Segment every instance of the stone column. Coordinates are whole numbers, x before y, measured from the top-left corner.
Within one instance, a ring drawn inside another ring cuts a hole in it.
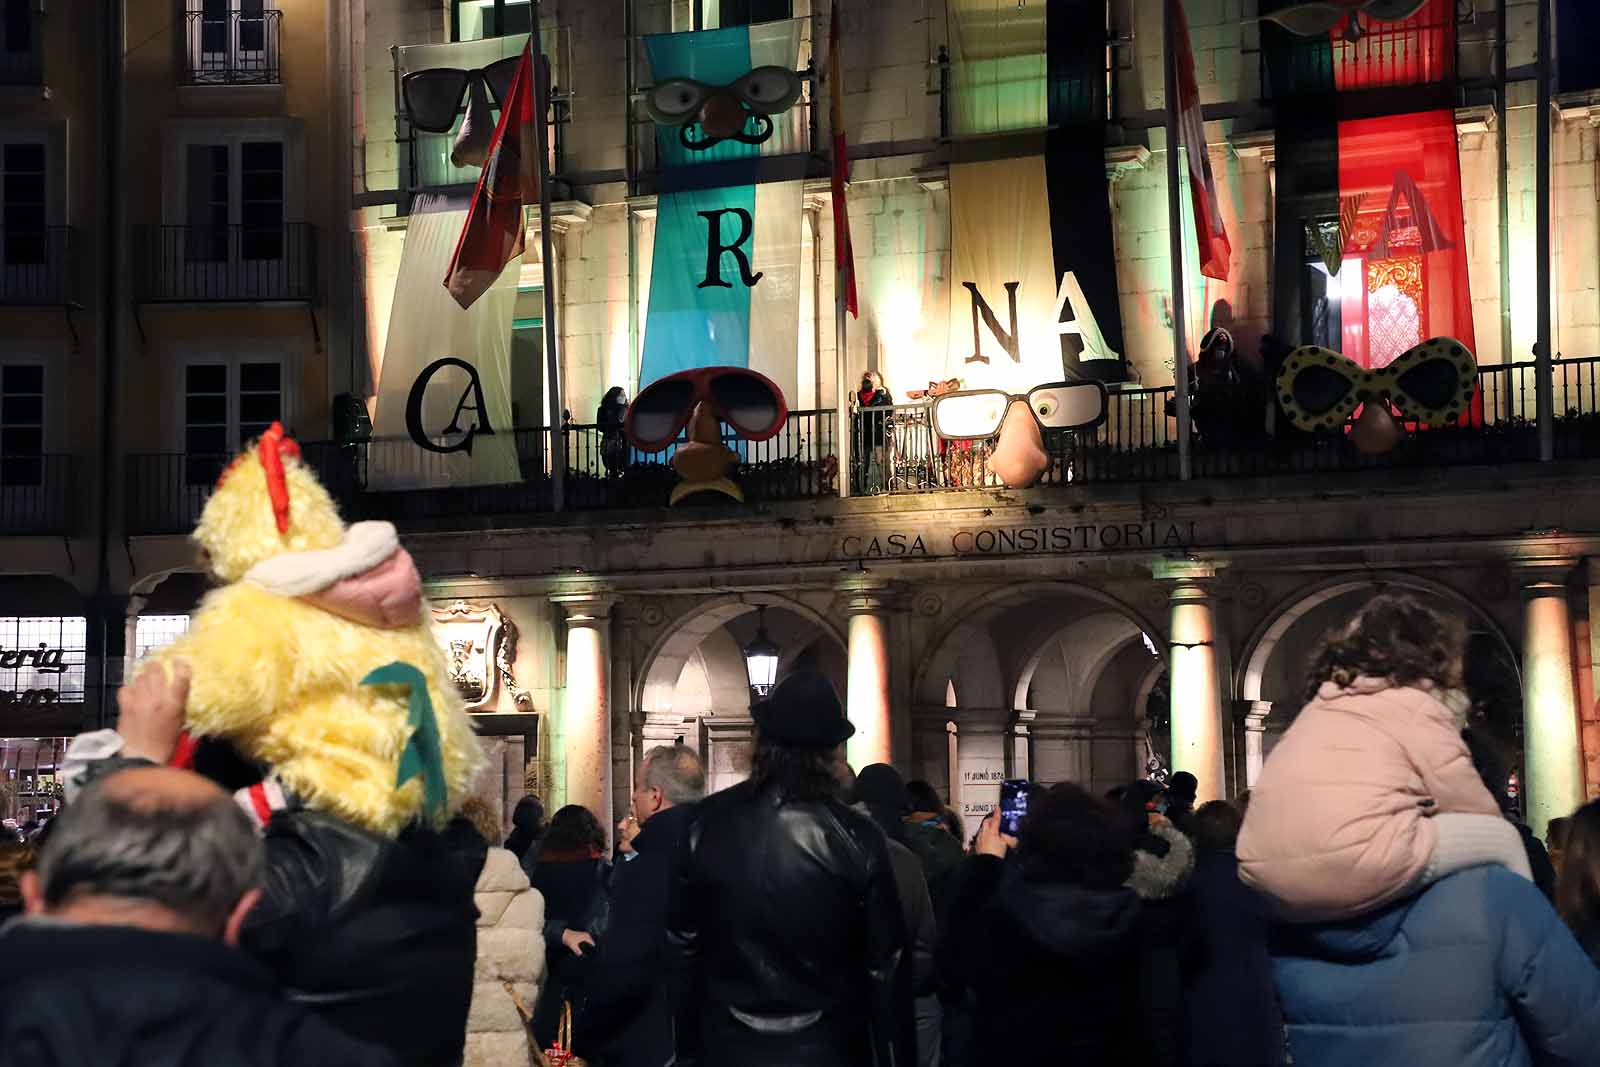
[[[1272,701],[1250,701],[1244,718],[1245,740],[1245,788],[1252,788],[1260,775],[1264,761],[1264,740],[1266,729],[1266,722],[1272,708]]]
[[[1572,629],[1565,582],[1574,562],[1565,560],[1519,567],[1524,592],[1523,685],[1527,820],[1536,834],[1543,835],[1550,819],[1569,815],[1586,800],[1572,649]]]
[[[1197,804],[1221,798],[1226,792],[1225,737],[1222,692],[1226,667],[1219,652],[1211,584],[1219,568],[1214,562],[1191,560],[1160,560],[1152,566],[1156,578],[1170,583],[1169,683],[1171,698],[1171,745],[1172,771],[1188,771],[1198,778]]]
[[[595,587],[555,593],[549,598],[567,613],[565,694],[562,706],[561,731],[566,767],[566,802],[587,807],[609,828],[612,809],[611,725],[609,700],[610,668],[609,615],[617,597]]]
[[[840,584],[848,616],[848,646],[847,691],[844,695],[847,714],[857,730],[847,744],[847,760],[857,770],[874,763],[891,763],[893,758],[892,711],[890,699],[890,658],[888,636],[888,611],[893,599],[892,583],[863,576],[853,576]]]

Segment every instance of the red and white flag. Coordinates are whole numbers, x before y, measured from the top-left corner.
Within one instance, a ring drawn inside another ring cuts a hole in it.
[[[840,41],[840,17],[838,0],[833,0],[830,18],[828,64],[828,77],[830,88],[830,122],[832,133],[832,202],[836,256],[836,282],[844,296],[845,306],[852,316],[858,317],[858,300],[846,195],[849,161],[843,114],[843,99],[844,93]]]
[[[524,205],[538,198],[537,142],[533,125],[539,110],[529,41],[523,51],[490,145],[488,159],[482,170],[444,284],[463,309],[470,307],[494,282],[512,259],[523,254],[525,234]]]
[[[1178,148],[1186,148],[1201,272],[1205,276],[1224,281],[1229,279],[1231,247],[1224,225],[1207,147],[1194,59],[1182,0],[1166,0],[1171,8],[1172,39],[1169,43],[1176,68],[1177,99],[1168,103],[1177,110]]]

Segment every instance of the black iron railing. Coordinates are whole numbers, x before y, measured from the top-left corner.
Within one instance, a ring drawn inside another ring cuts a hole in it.
[[[280,82],[279,52],[281,11],[273,9],[212,14],[200,11],[188,11],[185,16],[185,32],[187,59],[186,79],[190,85],[271,85]]]
[[[309,223],[293,222],[272,226],[200,226],[178,225],[142,226],[135,228],[135,273],[140,302],[226,302],[313,301],[316,293],[316,265],[315,228]]]
[[[132,535],[187,534],[193,529],[220,476],[232,457],[219,454],[188,454],[180,452],[133,454],[126,458],[125,532]],[[310,464],[348,517],[361,517],[351,507],[360,503],[361,462],[355,447],[328,442],[302,442],[302,457]]]
[[[75,485],[76,457],[51,454],[0,454],[0,535],[64,535],[72,532],[73,502],[82,488]]]
[[[74,232],[69,226],[0,226],[0,305],[56,306],[75,303],[77,299],[77,252]]]
[[[1379,21],[1359,12],[1360,34],[1335,33],[1330,36],[1295,37],[1286,33],[1276,35],[1277,44],[1267,43],[1267,58],[1261,69],[1263,98],[1280,100],[1318,95],[1332,89],[1340,90],[1389,89],[1446,83],[1453,80],[1457,66],[1454,0],[1433,0],[1412,18],[1396,21]]]

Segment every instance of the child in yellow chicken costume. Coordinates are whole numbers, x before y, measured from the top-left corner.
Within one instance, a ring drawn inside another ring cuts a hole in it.
[[[483,759],[469,719],[455,693],[423,606],[418,571],[388,522],[344,525],[330,496],[300,459],[299,447],[276,424],[225,469],[193,535],[221,586],[205,596],[186,635],[158,653],[123,697],[150,690],[145,672],[164,672],[170,686],[180,662],[189,676],[183,724],[168,761],[193,766],[196,755],[225,749],[232,764],[254,768],[235,797],[262,829],[268,864],[263,899],[247,921],[240,946],[271,968],[290,993],[354,1036],[388,1047],[402,1063],[431,1067],[460,1062],[475,959],[473,889],[486,849],[465,821],[454,818]],[[69,786],[127,764],[114,731],[77,738],[66,762]]]

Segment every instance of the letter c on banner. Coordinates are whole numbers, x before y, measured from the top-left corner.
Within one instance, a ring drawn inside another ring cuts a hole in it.
[[[406,409],[406,424],[409,435],[420,448],[432,452],[445,454],[461,451],[471,454],[473,437],[477,434],[495,435],[490,423],[480,378],[475,367],[458,357],[446,357],[435,361],[424,368],[415,381],[408,395]],[[435,374],[447,367],[456,367],[465,371],[469,379],[448,425],[441,431],[441,435],[461,433],[459,422],[463,411],[473,411],[475,418],[474,424],[468,427],[462,440],[454,445],[445,446],[436,444],[429,439],[422,421],[422,407],[428,383]],[[470,394],[473,402],[470,406],[467,402]]]

